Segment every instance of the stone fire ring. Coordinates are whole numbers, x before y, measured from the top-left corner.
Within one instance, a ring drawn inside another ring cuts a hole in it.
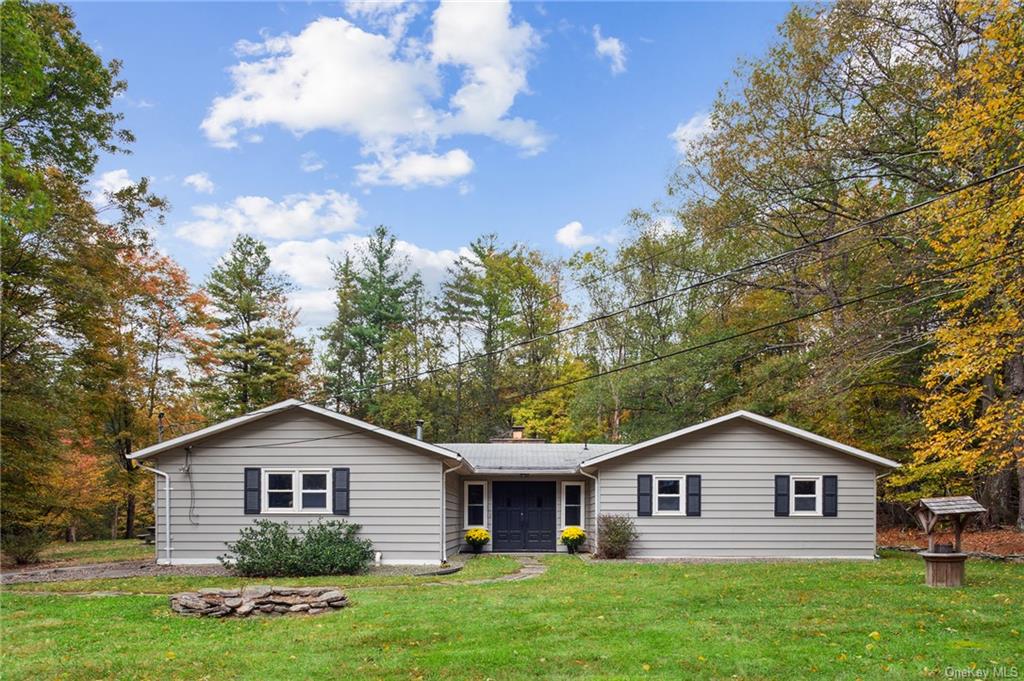
[[[319,614],[348,605],[347,596],[337,587],[299,587],[247,586],[241,589],[204,588],[194,592],[177,593],[170,596],[170,606],[173,611],[183,615],[213,617],[245,617],[256,614],[278,615],[287,614]]]

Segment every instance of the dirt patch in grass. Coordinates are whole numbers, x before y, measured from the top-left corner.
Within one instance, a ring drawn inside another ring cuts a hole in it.
[[[1024,533],[1010,528],[997,528],[965,532],[962,537],[964,550],[970,552],[982,552],[1000,555],[1024,555]],[[896,528],[885,528],[878,531],[878,546],[883,547],[913,547],[926,548],[928,544],[927,536],[920,529]],[[939,542],[953,543],[953,532],[943,531],[936,534]]]

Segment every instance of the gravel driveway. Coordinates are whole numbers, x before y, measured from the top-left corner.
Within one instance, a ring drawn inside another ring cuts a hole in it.
[[[167,566],[157,565],[151,560],[127,561],[97,564],[42,567],[9,572],[5,571],[0,578],[1,584],[12,584],[32,582],[49,582],[94,579],[180,575],[215,576],[230,574],[221,565]]]

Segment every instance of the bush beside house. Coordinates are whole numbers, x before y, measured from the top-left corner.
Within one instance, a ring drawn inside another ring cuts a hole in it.
[[[362,573],[368,569],[373,559],[373,542],[357,537],[361,525],[336,520],[322,521],[299,528],[297,536],[287,521],[279,523],[263,519],[255,521],[252,527],[242,528],[238,541],[228,544],[228,554],[218,557],[222,564],[240,576],[271,577],[312,576]]]

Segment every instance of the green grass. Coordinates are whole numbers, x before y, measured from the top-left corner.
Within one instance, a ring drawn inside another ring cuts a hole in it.
[[[154,559],[155,555],[155,548],[151,545],[146,545],[137,539],[120,539],[118,540],[95,540],[70,543],[60,542],[55,542],[51,544],[41,552],[40,558],[43,563],[58,562],[73,564],[89,564],[131,560]]]
[[[511,678],[579,676],[760,679],[821,677],[825,679],[943,677],[946,669],[1013,667],[1024,673],[1024,566],[975,560],[968,563],[968,588],[933,590],[923,585],[923,564],[912,555],[871,562],[664,565],[590,564],[568,557],[550,557],[548,574],[532,580],[471,585],[351,591],[352,607],[316,617],[255,618],[243,620],[202,620],[173,616],[164,597],[138,596],[92,598],[3,593],[3,666],[5,679],[181,678]]]
[[[327,585],[340,585],[347,588],[414,585],[429,581],[464,581],[491,578],[517,571],[520,564],[516,559],[506,556],[481,556],[467,562],[465,569],[451,575],[428,577],[418,577],[410,573],[266,579],[218,576],[198,576],[178,575],[25,583],[8,585],[7,590],[27,592],[87,593],[99,591],[114,591],[138,594],[168,594],[205,587],[235,588],[248,584]]]

